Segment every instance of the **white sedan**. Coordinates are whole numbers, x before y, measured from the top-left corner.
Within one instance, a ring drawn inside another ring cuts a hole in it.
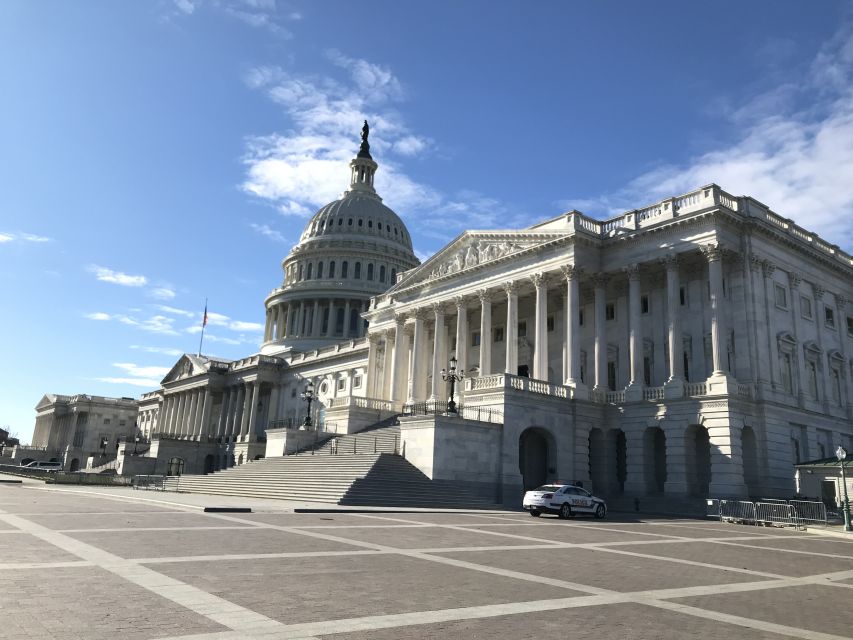
[[[600,519],[606,517],[607,507],[604,500],[594,496],[584,489],[573,485],[552,484],[541,486],[525,493],[523,501],[523,508],[536,518],[543,513],[557,513],[560,518],[567,519],[578,513],[586,513],[591,514]]]

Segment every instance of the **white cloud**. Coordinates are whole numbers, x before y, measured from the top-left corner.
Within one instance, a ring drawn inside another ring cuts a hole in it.
[[[279,212],[288,216],[308,217],[325,204],[340,197],[348,182],[347,165],[358,149],[358,137],[364,118],[371,124],[370,148],[381,161],[375,184],[384,201],[404,217],[409,225],[424,234],[446,241],[473,223],[480,228],[530,224],[529,217],[507,205],[472,192],[449,195],[409,177],[398,160],[430,152],[435,147],[431,138],[408,129],[394,105],[405,99],[405,88],[389,68],[332,51],[327,54],[334,67],[330,70],[340,76],[334,66],[349,74],[341,80],[332,75],[312,76],[295,73],[280,67],[257,67],[246,75],[247,86],[266,92],[269,98],[283,108],[293,125],[293,131],[249,138],[244,159],[247,174],[241,187],[249,194],[274,203]]]
[[[173,328],[174,319],[163,315],[155,315],[148,318],[140,318],[125,314],[108,314],[104,312],[87,313],[84,317],[89,319],[99,321],[115,321],[128,326],[132,326],[148,332],[169,335],[178,335],[178,331]]]
[[[121,370],[128,375],[136,377],[163,377],[170,371],[171,367],[144,366],[140,366],[134,363],[114,363],[113,366]]]
[[[174,0],[174,4],[179,11],[187,15],[190,15],[194,13],[197,7],[201,4],[200,0]]]
[[[35,243],[44,243],[52,241],[52,239],[48,237],[24,232],[19,232],[15,233],[11,232],[0,232],[0,244],[16,241]]]
[[[183,355],[185,352],[179,349],[163,347],[142,346],[138,345],[131,345],[130,348],[144,351],[150,353],[161,354],[175,357]]]
[[[107,321],[111,319],[111,317],[109,314],[102,312],[92,312],[94,313],[89,313],[85,315],[86,318],[98,321]]]
[[[202,314],[197,314],[186,310],[166,305],[155,305],[156,308],[162,312],[165,313],[187,317],[194,317]]]
[[[113,366],[121,371],[125,375],[117,376],[108,376],[95,378],[95,380],[113,384],[123,384],[151,388],[160,386],[160,382],[165,375],[170,371],[170,367],[146,366],[141,366],[134,363],[114,363]]]
[[[278,231],[265,224],[250,223],[250,227],[255,231],[265,237],[278,242],[286,242],[286,238]]]
[[[240,321],[232,321],[228,326],[229,329],[236,331],[250,331],[259,332],[264,330],[264,325],[259,323]]]
[[[123,384],[143,387],[148,388],[159,388],[160,386],[161,379],[153,379],[125,377],[96,377],[94,380],[107,383],[116,384]]]
[[[231,345],[238,345],[243,344],[248,342],[246,341],[232,338],[222,337],[213,334],[205,334],[205,341],[217,343],[221,343]]]
[[[149,293],[150,296],[156,299],[163,300],[169,300],[174,299],[176,295],[175,291],[167,287],[158,287],[150,290]]]
[[[86,269],[95,275],[98,280],[123,286],[136,287],[140,287],[146,285],[148,281],[146,277],[142,275],[129,275],[122,272],[116,271],[96,265],[91,265]]]
[[[618,191],[594,198],[566,201],[564,205],[590,208],[590,213],[609,215],[648,204],[662,198],[683,193],[712,182],[735,195],[751,195],[778,213],[819,234],[831,242],[853,249],[853,191],[849,188],[853,180],[853,30],[846,24],[821,50],[803,78],[787,76],[783,83],[751,98],[739,107],[726,110],[725,115],[740,132],[733,143],[706,151],[680,166],[664,165],[642,174]]]

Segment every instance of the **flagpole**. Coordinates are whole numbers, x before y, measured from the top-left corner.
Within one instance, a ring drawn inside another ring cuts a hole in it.
[[[207,322],[207,310],[208,298],[205,299],[205,304],[203,320],[202,327],[198,351],[198,356],[201,357],[202,344],[203,342],[204,332]]]

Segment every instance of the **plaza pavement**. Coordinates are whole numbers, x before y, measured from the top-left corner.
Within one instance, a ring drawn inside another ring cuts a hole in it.
[[[515,640],[553,637],[653,639],[714,638],[853,638],[853,541],[807,533],[688,520],[612,515],[605,520],[539,518],[512,512],[362,512],[293,513],[294,503],[181,494],[136,492],[126,488],[54,488],[29,482],[0,486],[0,640],[37,638],[230,640],[249,639],[397,640],[410,638]],[[253,513],[203,513],[203,506],[252,506]]]

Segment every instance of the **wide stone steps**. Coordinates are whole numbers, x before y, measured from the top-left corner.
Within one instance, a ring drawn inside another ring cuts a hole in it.
[[[399,426],[394,425],[367,429],[356,433],[333,436],[314,447],[308,447],[306,450],[294,455],[302,456],[311,455],[313,450],[314,455],[335,452],[339,455],[344,455],[364,453],[377,453],[381,452],[392,453],[398,453],[400,434]]]
[[[286,456],[261,460],[214,474],[196,476],[190,475],[167,479],[166,490],[218,495],[256,497],[351,505],[365,505],[464,508],[496,508],[495,503],[441,482],[432,481],[402,457],[386,453],[374,453],[335,455],[315,453]]]

